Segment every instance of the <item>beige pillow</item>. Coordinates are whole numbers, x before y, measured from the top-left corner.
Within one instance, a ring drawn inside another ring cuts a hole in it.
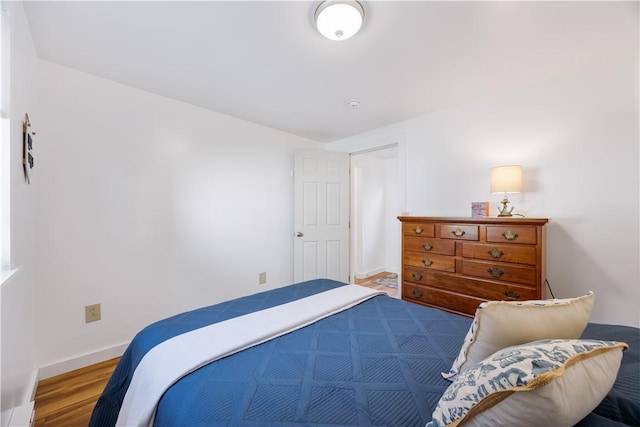
[[[522,344],[542,339],[575,339],[580,337],[586,326],[590,317],[594,301],[594,294],[590,291],[587,295],[575,298],[546,300],[514,301],[493,301],[482,303],[476,311],[475,317],[466,336],[459,354],[448,373],[442,373],[443,377],[451,380],[457,375],[465,371],[470,366],[481,361],[495,352],[506,347]]]
[[[569,427],[574,425],[590,413],[602,400],[614,384],[620,365],[623,351],[628,348],[627,343],[593,340],[542,340],[523,345],[510,347],[497,352],[459,375],[444,393],[432,415],[432,420],[426,427],[453,427],[462,423],[466,427],[485,427],[504,426],[533,427],[541,426]]]

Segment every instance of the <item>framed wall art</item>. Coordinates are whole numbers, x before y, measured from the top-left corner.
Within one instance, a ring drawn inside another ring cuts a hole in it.
[[[23,157],[22,161],[25,178],[25,181],[30,185],[30,180],[29,171],[34,167],[33,144],[33,136],[35,136],[35,132],[28,130],[31,126],[30,119],[27,112],[23,123]]]

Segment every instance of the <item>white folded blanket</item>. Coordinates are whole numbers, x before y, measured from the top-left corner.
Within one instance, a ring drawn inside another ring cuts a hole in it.
[[[174,337],[155,346],[141,360],[134,373],[121,407],[116,426],[152,426],[157,404],[164,393],[170,386],[187,374],[211,362],[309,325],[319,320],[352,307],[383,292],[355,285],[349,285],[330,290],[288,303],[227,320],[194,330]]]

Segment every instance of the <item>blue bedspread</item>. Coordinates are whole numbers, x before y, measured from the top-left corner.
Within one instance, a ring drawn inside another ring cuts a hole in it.
[[[623,357],[616,381],[612,389],[591,415],[577,425],[581,427],[596,427],[602,425],[621,425],[615,423],[603,424],[601,419],[608,420],[630,426],[640,426],[640,329],[631,327],[616,325],[589,324],[583,334],[583,338],[605,340],[622,341],[629,344],[629,349],[623,353]]]
[[[167,391],[159,403],[155,421],[155,426],[250,426],[254,425],[361,426],[424,426],[431,418],[431,413],[449,383],[439,373],[448,370],[459,350],[471,319],[384,296],[378,296],[344,312],[337,314],[294,332],[212,363],[182,378]],[[89,426],[105,427],[114,425],[133,371],[147,350],[172,336],[219,321],[288,302],[343,285],[339,282],[321,279],[269,291],[189,312],[152,324],[139,333],[126,351],[97,404]],[[593,416],[608,422],[609,408]],[[608,327],[597,324],[592,334],[607,333]],[[638,355],[637,341],[627,353]]]

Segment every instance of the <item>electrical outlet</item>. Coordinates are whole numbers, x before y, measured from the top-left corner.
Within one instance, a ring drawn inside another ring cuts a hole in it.
[[[259,274],[259,284],[266,284],[267,280],[267,273],[265,272],[263,272]]]
[[[85,306],[85,323],[93,322],[96,321],[101,320],[101,308],[100,304],[93,304],[95,305],[91,305]]]

